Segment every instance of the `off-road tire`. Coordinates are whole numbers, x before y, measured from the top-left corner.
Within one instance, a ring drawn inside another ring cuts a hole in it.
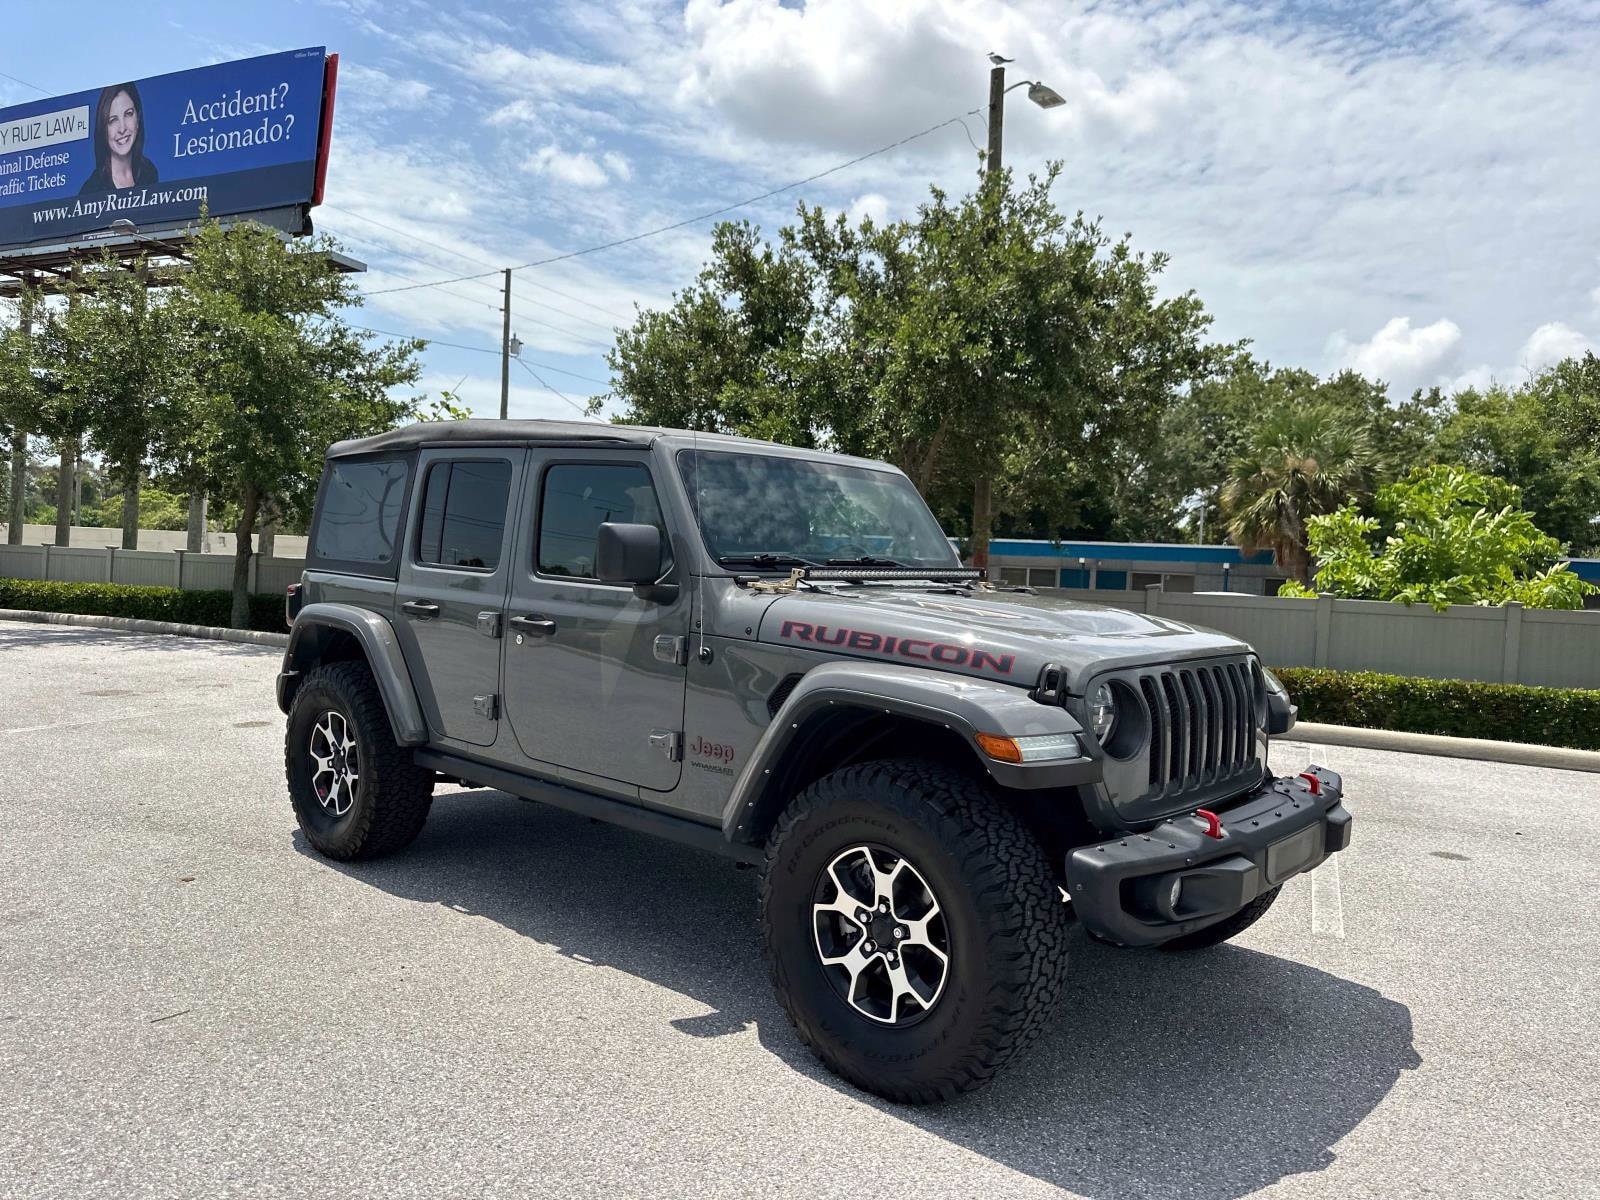
[[[769,840],[760,897],[762,931],[777,996],[800,1037],[830,1070],[856,1086],[899,1103],[929,1104],[981,1086],[1030,1045],[1048,1023],[1064,989],[1069,920],[1043,849],[1018,818],[978,779],[924,760],[888,760],[846,767],[811,784],[790,803]],[[944,988],[924,1017],[904,1026],[877,1023],[853,1009],[829,984],[814,938],[813,897],[819,874],[838,853],[863,842],[883,846],[912,863],[939,899],[949,932],[950,963]]]
[[[419,835],[431,807],[434,773],[414,766],[409,748],[397,745],[380,692],[366,663],[345,661],[322,666],[311,671],[299,685],[286,723],[285,764],[290,799],[299,825],[308,842],[322,855],[341,861],[376,858],[394,852],[411,843]],[[311,782],[315,767],[308,750],[312,726],[329,710],[341,714],[353,732],[360,753],[360,772],[348,812],[336,817],[323,807]]]
[[[1271,907],[1281,890],[1281,885],[1258,896],[1234,914],[1215,924],[1160,944],[1159,950],[1177,952],[1203,949],[1218,945],[1230,939],[1256,923]]]

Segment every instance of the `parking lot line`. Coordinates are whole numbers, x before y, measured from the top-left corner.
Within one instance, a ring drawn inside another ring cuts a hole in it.
[[[1330,857],[1311,874],[1311,894],[1312,930],[1314,934],[1343,941],[1345,937],[1340,866],[1338,857]]]

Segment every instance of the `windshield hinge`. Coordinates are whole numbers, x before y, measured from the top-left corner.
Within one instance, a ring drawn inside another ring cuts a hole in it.
[[[760,579],[752,581],[749,585],[752,591],[775,593],[785,593],[795,591],[804,579],[807,568],[797,567],[792,569],[788,577],[784,579]]]

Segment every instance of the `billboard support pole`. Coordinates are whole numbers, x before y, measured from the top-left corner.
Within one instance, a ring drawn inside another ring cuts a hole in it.
[[[12,429],[11,490],[8,520],[7,543],[11,545],[23,544],[28,462],[27,448],[28,432],[19,424]],[[24,295],[20,314],[20,330],[24,341],[31,348],[34,297]],[[23,275],[24,287],[31,282],[31,275]]]
[[[500,405],[500,418],[504,421],[508,416],[510,347],[511,333],[511,297],[512,275],[511,269],[507,268],[504,272],[504,281],[501,388]]]

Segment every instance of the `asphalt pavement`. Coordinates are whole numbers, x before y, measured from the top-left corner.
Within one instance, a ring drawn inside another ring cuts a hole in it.
[[[1352,849],[1287,889],[1267,918],[1228,947],[1190,955],[1110,950],[1078,936],[1067,1002],[1040,1045],[989,1089],[933,1109],[899,1108],[855,1091],[820,1070],[792,1033],[768,988],[754,923],[755,874],[719,858],[487,791],[442,790],[420,841],[393,859],[350,867],[316,858],[297,834],[285,794],[273,648],[5,622],[0,638],[0,1197],[715,1196],[963,1197],[1548,1196],[1600,1195],[1600,780],[1591,774],[1287,742],[1278,751],[1285,766],[1314,759],[1343,773],[1356,824]]]

